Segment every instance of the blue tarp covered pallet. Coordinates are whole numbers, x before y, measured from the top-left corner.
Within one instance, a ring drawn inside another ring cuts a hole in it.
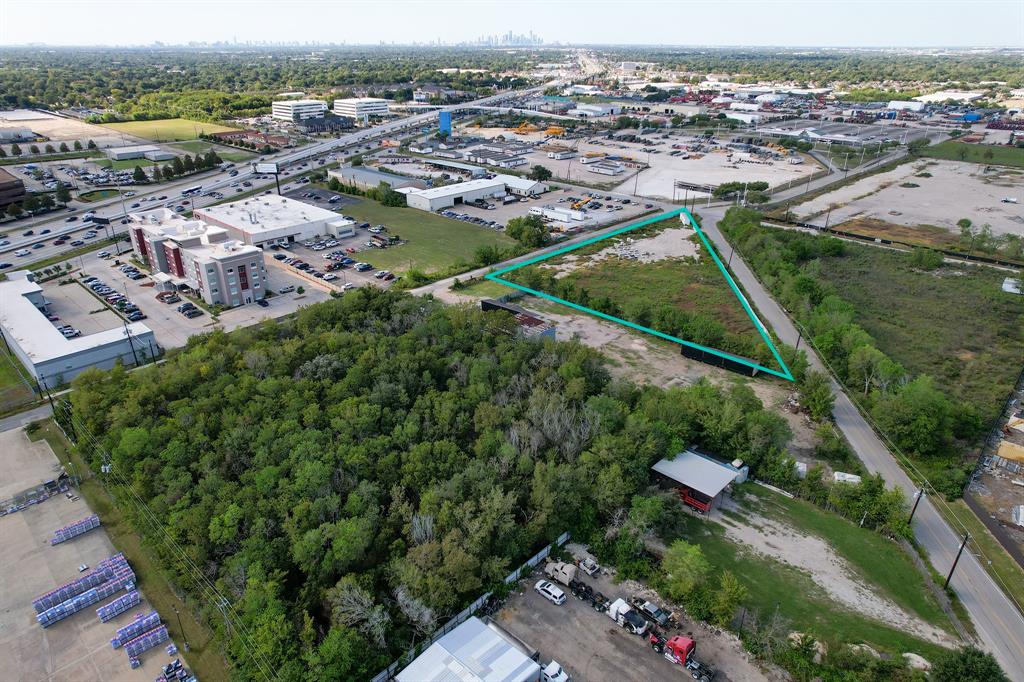
[[[147,614],[138,616],[130,623],[117,630],[115,638],[112,641],[112,646],[116,649],[140,635],[157,627],[160,623],[160,617],[157,611],[154,610]]]
[[[99,607],[96,611],[97,615],[101,622],[106,622],[134,607],[140,604],[140,596],[138,592],[134,590],[122,596],[103,606]]]
[[[123,554],[119,553],[99,563],[95,569],[82,577],[48,592],[33,600],[33,605],[37,613],[41,613],[76,596],[113,578],[119,569],[128,568],[128,563]]]
[[[55,531],[54,535],[50,542],[51,546],[56,545],[88,532],[100,526],[100,521],[98,516],[94,514],[66,526]]]
[[[151,648],[161,644],[169,639],[169,635],[166,626],[160,624],[160,626],[139,636],[125,644],[125,651],[129,658],[137,658],[142,653]]]
[[[133,588],[136,578],[134,572],[129,569],[122,569],[114,578],[96,587],[91,589],[37,615],[37,622],[45,628],[75,613],[115,594],[122,589]]]

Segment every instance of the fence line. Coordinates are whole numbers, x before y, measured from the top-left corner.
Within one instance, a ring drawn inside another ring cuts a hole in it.
[[[401,656],[372,678],[371,682],[386,682],[394,678],[396,674],[417,656],[442,637],[464,622],[481,608],[494,593],[487,592],[471,603],[468,607],[445,623],[442,627],[435,631],[430,638],[414,646],[405,654]],[[518,580],[525,574],[531,573],[533,568],[550,555],[554,547],[563,545],[570,539],[570,532],[565,532],[554,542],[546,546],[535,555],[518,567],[504,579],[504,584],[510,584]]]

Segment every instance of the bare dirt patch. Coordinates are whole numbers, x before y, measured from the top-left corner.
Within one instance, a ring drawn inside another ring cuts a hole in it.
[[[756,523],[741,523],[734,520],[736,516],[717,519],[724,524],[727,537],[759,553],[803,571],[834,600],[861,614],[931,642],[945,646],[955,646],[957,642],[950,635],[910,614],[893,602],[877,594],[858,577],[852,567],[821,538],[800,533],[786,524],[764,517],[759,517]]]

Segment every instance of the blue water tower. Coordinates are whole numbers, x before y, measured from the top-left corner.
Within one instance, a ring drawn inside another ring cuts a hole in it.
[[[451,112],[445,111],[441,111],[439,114],[439,132],[451,135],[452,131],[451,116]]]

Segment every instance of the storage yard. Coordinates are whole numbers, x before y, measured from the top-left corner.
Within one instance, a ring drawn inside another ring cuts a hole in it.
[[[148,629],[127,635],[116,649],[111,643],[117,631],[136,622],[136,614],[153,612],[153,608],[134,587],[136,579],[129,565],[117,553],[101,526],[85,529],[81,534],[51,545],[58,529],[90,517],[89,509],[73,488],[0,517],[0,535],[9,567],[15,563],[26,570],[4,571],[0,580],[0,677],[4,681],[154,679],[176,656],[166,654],[167,640],[158,615],[143,623]],[[46,441],[30,442],[22,428],[0,433],[0,451],[4,456],[4,469],[17,475],[6,478],[0,493],[5,499],[18,490],[58,477],[60,465]],[[141,664],[133,673],[126,650],[133,651]],[[39,598],[67,583],[66,589],[39,602]],[[108,603],[114,607],[104,611],[105,622],[97,614],[97,608]],[[58,620],[51,620],[76,608],[79,602],[86,606]],[[127,647],[129,641],[140,635],[149,637]],[[145,654],[138,649],[157,641]],[[106,598],[86,602],[109,592]],[[55,600],[66,606],[51,605]]]
[[[119,146],[129,144],[143,144],[146,140],[135,136],[127,131],[119,131],[103,126],[89,124],[74,118],[68,118],[37,111],[17,110],[4,112],[0,119],[0,129],[11,128],[28,128],[38,135],[55,142],[67,142],[70,147],[74,141],[81,141],[83,148],[90,139],[99,147]]]

